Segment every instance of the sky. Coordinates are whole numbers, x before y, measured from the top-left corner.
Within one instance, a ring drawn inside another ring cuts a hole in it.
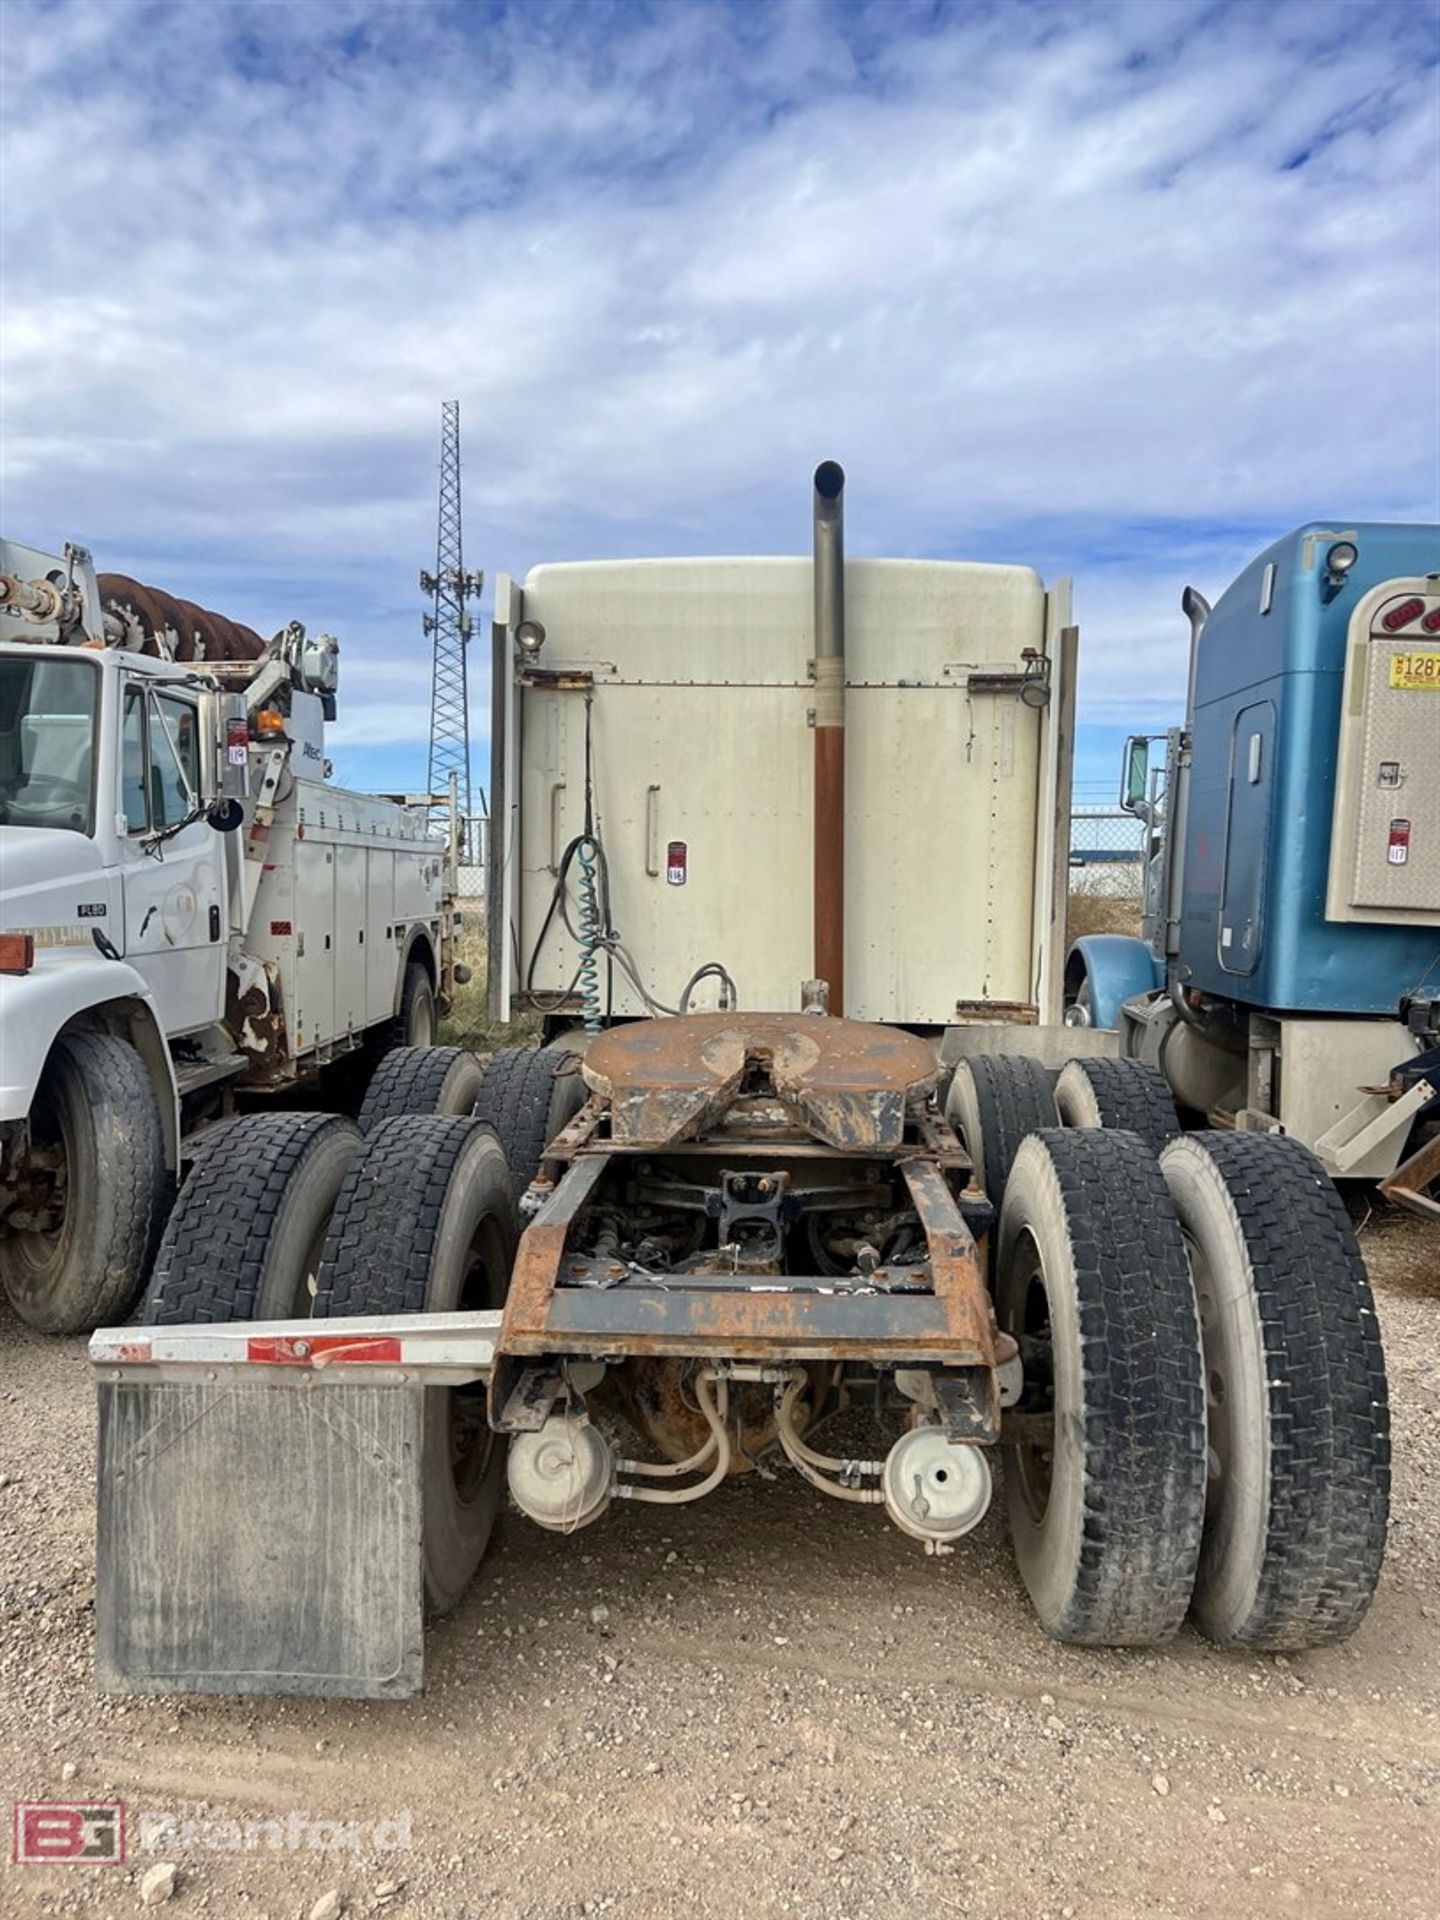
[[[103,568],[126,572],[272,631],[294,616],[342,637],[341,715],[331,745],[338,776],[355,786],[423,786],[430,697],[418,569],[433,564],[440,403],[462,402],[466,565],[519,575],[541,560],[677,553],[807,551],[810,470],[824,456],[845,463],[849,552],[1013,561],[1074,578],[1083,659],[1077,789],[1089,799],[1114,785],[1123,734],[1173,724],[1183,701],[1186,581],[1214,596],[1252,554],[1302,520],[1440,520],[1440,9],[1434,0],[915,0],[651,0],[518,5],[0,0],[0,527],[31,545],[83,541]],[[486,780],[485,662],[475,659],[475,781]]]

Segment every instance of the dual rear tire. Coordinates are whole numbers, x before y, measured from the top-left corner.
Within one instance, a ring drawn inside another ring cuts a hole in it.
[[[398,1116],[377,1123],[367,1137],[339,1116],[315,1113],[258,1115],[236,1122],[196,1166],[166,1229],[142,1316],[148,1325],[503,1308],[518,1230],[510,1172],[491,1128],[465,1115]],[[485,1555],[503,1493],[503,1444],[489,1430],[485,1388],[478,1386],[426,1390],[422,1463],[423,1557],[426,1601],[437,1614],[456,1605]]]
[[[316,1318],[503,1309],[518,1236],[512,1184],[502,1150],[491,1128],[472,1117],[440,1115],[383,1121],[367,1136],[344,1181],[326,1242],[314,1304]],[[422,1553],[426,1599],[432,1612],[445,1613],[457,1604],[484,1557],[504,1495],[504,1443],[489,1427],[485,1386],[426,1389],[424,1414]]]
[[[1208,1480],[1206,1524],[1194,1595],[1194,1623],[1220,1643],[1284,1650],[1330,1644],[1353,1633],[1371,1602],[1384,1556],[1390,1471],[1387,1385],[1378,1322],[1365,1268],[1344,1202],[1312,1154],[1289,1138],[1246,1133],[1187,1134],[1169,1143],[1159,1161],[1184,1234],[1199,1310],[1206,1387]]]
[[[150,1324],[397,1314],[503,1308],[518,1239],[517,1193],[534,1177],[546,1146],[583,1099],[583,1087],[564,1049],[507,1050],[485,1062],[455,1048],[398,1048],[385,1057],[372,1080],[358,1125],[325,1113],[269,1113],[235,1121],[198,1160],[167,1225],[143,1312]],[[485,1388],[480,1385],[426,1391],[422,1477],[424,1584],[429,1609],[441,1614],[457,1604],[486,1553],[504,1494],[504,1442],[489,1428]]]
[[[1282,1137],[1223,1133],[1180,1136],[1158,1157],[1138,1133],[1092,1129],[1037,1132],[1018,1148],[1001,1212],[996,1281],[997,1321],[1020,1342],[1027,1382],[1006,1449],[1006,1495],[1018,1564],[1042,1623],[1057,1638],[1091,1644],[1141,1644],[1169,1637],[1189,1609],[1199,1630],[1220,1643],[1289,1650],[1344,1639],[1363,1619],[1382,1569],[1388,1504],[1389,1448],[1385,1377],[1373,1301],[1342,1200],[1307,1150]]]

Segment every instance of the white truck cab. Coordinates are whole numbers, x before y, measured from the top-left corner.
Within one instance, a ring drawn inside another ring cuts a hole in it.
[[[96,572],[81,548],[55,556],[0,541],[0,1279],[21,1317],[50,1330],[75,1330],[128,1305],[141,1283],[191,1136],[251,1093],[279,1092],[346,1060],[363,1065],[388,1041],[428,1044],[455,965],[450,850],[431,829],[428,809],[346,792],[325,782],[324,721],[335,713],[337,644],[292,625],[267,644],[234,623]]]

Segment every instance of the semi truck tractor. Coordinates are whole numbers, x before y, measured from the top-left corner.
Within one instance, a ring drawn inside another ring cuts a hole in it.
[[[96,574],[88,553],[71,544],[59,556],[0,542],[0,1278],[15,1312],[38,1329],[86,1330],[125,1314],[145,1281],[178,1176],[216,1126],[254,1102],[324,1089],[360,1098],[364,1078],[390,1045],[433,1043],[436,1010],[452,993],[454,932],[446,844],[428,830],[428,811],[344,791],[328,782],[323,729],[336,712],[337,643],[292,623],[267,643],[251,629],[120,576]]]
[[[1127,742],[1120,804],[1144,822],[1148,839],[1143,937],[1093,936],[1076,942],[1066,964],[1067,1021],[1116,1031],[1121,1054],[1156,1065],[1190,1119],[1249,1131],[1280,1132],[1308,1144],[1334,1178],[1378,1180],[1387,1196],[1436,1218],[1440,1205],[1426,1190],[1440,1175],[1440,526],[1308,524],[1267,548],[1211,607],[1193,587],[1182,598],[1192,633],[1185,723],[1161,736]]]
[[[1002,1483],[1013,1549],[1043,1628],[1066,1642],[1132,1645],[1163,1641],[1188,1617],[1222,1644],[1297,1648],[1343,1637],[1362,1619],[1381,1567],[1389,1483],[1385,1373],[1367,1280],[1343,1203],[1311,1153],[1282,1135],[1180,1130],[1159,1073],[1062,1020],[1069,772],[1077,643],[1067,589],[1022,566],[844,558],[840,468],[816,471],[810,556],[551,564],[497,587],[493,642],[492,1008],[539,1016],[545,1044],[489,1057],[470,1113],[392,1117],[350,1141],[306,1313],[284,1312],[306,1259],[287,1223],[309,1188],[303,1156],[334,1122],[319,1115],[248,1116],[194,1170],[166,1229],[140,1324],[97,1332],[89,1350],[99,1398],[97,1672],[106,1690],[405,1695],[422,1685],[425,1623],[461,1603],[507,1501],[520,1523],[562,1534],[640,1522],[635,1509],[721,1498],[736,1475],[794,1473],[843,1527],[883,1514],[944,1579]],[[1056,1075],[1127,1096],[1123,1125],[1059,1123]]]

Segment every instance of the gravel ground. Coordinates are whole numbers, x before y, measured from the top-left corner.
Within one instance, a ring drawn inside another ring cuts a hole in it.
[[[1388,1570],[1370,1619],[1347,1647],[1291,1658],[1221,1653],[1188,1633],[1161,1654],[1057,1648],[1034,1625],[996,1514],[950,1560],[929,1560],[877,1514],[837,1510],[796,1482],[736,1484],[688,1511],[626,1509],[568,1543],[516,1521],[461,1610],[429,1635],[427,1696],[398,1704],[98,1700],[91,1691],[93,1409],[80,1340],[43,1340],[0,1320],[0,1765],[15,1798],[126,1800],[131,1818],[168,1813],[198,1828],[120,1868],[10,1868],[0,1880],[0,1913],[118,1915],[140,1911],[142,1875],[160,1861],[179,1868],[165,1911],[276,1920],[374,1912],[450,1920],[797,1914],[836,1920],[895,1914],[1121,1916],[1440,1914],[1440,1237],[1393,1215],[1363,1231],[1385,1326],[1396,1431],[1396,1484]],[[397,1822],[379,1837],[411,1845],[338,1851],[222,1852],[230,1821],[294,1813],[320,1820]]]

